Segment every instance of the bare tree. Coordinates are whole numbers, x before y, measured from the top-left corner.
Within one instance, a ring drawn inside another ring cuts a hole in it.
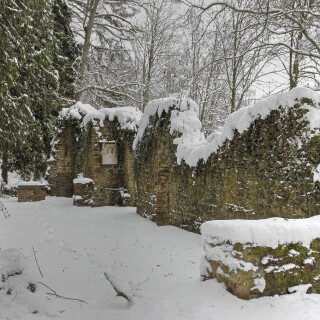
[[[125,60],[128,51],[127,44],[130,39],[130,34],[135,31],[135,27],[129,19],[135,12],[135,4],[129,1],[88,0],[69,0],[69,4],[72,9],[74,17],[74,31],[78,38],[82,40],[82,52],[78,75],[76,101],[84,97],[94,103],[96,99],[101,103],[118,104],[122,99],[133,98],[124,90],[125,84],[129,86],[132,84],[122,81],[119,86],[119,77],[114,67],[117,62]]]
[[[320,24],[319,20],[320,14],[320,0],[286,0],[280,1],[272,0],[266,1],[258,0],[256,1],[250,1],[244,6],[234,1],[213,1],[204,6],[192,4],[191,5],[201,9],[205,12],[216,7],[233,10],[231,11],[244,14],[264,28],[265,33],[261,35],[260,44],[270,48],[277,49],[281,52],[280,56],[284,56],[285,48],[287,51],[287,58],[281,61],[288,75],[290,88],[296,86],[301,78],[312,79],[317,83],[317,73],[320,56],[319,30]]]
[[[134,42],[132,40],[133,51],[135,58],[136,79],[140,82],[140,89],[141,109],[143,110],[148,101],[153,98],[168,94],[172,87],[171,77],[172,72],[171,67],[178,61],[179,51],[177,48],[178,38],[181,26],[181,18],[176,9],[180,5],[168,0],[153,0],[149,1],[142,1],[140,4],[141,12],[137,22],[140,31],[135,34]]]
[[[224,11],[216,23],[216,27],[219,33],[219,39],[223,49],[224,68],[227,80],[228,92],[230,109],[229,112],[231,113],[239,109],[242,105],[249,90],[258,79],[265,75],[264,69],[269,60],[268,53],[265,47],[259,45],[260,38],[262,34],[261,26],[244,13],[232,11]],[[237,0],[238,6],[246,6],[248,2],[247,0]]]

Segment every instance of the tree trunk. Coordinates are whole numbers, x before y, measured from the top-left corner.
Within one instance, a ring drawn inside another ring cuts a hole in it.
[[[3,153],[2,166],[2,177],[3,181],[7,184],[8,182],[8,156],[7,152],[5,152]]]
[[[84,26],[85,36],[85,38],[83,48],[83,52],[80,65],[78,83],[77,82],[78,90],[79,90],[76,95],[76,101],[80,101],[82,94],[82,89],[84,77],[85,70],[89,52],[91,36],[94,22],[95,16],[97,9],[100,0],[93,0],[93,4],[91,8],[87,10],[90,10],[89,15],[89,20],[86,26]]]

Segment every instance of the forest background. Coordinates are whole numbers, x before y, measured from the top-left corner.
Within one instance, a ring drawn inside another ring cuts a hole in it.
[[[199,105],[199,115],[205,135],[209,135],[221,125],[229,114],[263,97],[301,85],[315,89],[319,88],[320,38],[320,0],[232,0],[228,1],[198,0],[29,0],[3,0],[0,4],[0,156],[2,162],[2,178],[6,183],[8,170],[16,171],[26,178],[33,174],[36,179],[44,176],[51,150],[51,144],[57,125],[57,116],[61,108],[70,106],[78,101],[91,104],[96,108],[133,105],[143,111],[148,101],[184,91]]]

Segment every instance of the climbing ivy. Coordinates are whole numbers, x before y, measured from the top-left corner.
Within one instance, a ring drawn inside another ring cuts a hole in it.
[[[133,169],[135,177],[138,175],[140,170],[146,165],[154,147],[157,140],[158,129],[162,127],[169,130],[169,124],[171,116],[171,110],[167,113],[163,112],[160,117],[156,114],[150,117],[148,126],[145,131],[142,139],[137,143],[136,151],[134,156],[134,160]]]

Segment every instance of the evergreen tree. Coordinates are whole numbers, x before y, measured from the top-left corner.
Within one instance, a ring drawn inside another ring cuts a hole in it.
[[[74,84],[76,77],[75,63],[77,58],[80,54],[80,51],[75,42],[73,32],[70,26],[72,17],[71,12],[64,0],[54,0],[52,11],[54,20],[54,27],[53,31],[56,42],[54,52],[53,51],[54,64],[59,73],[59,95],[63,98],[74,99],[74,91],[75,89]],[[63,104],[66,103],[62,101]]]
[[[24,23],[25,19],[25,14],[24,9],[12,0],[3,0],[0,4],[0,71],[1,69],[0,78],[0,156],[2,159],[2,177],[7,182],[8,161],[10,157],[10,150],[17,144],[21,144],[24,139],[24,132],[28,123],[32,117],[31,111],[28,104],[28,100],[23,87],[19,81],[19,76],[20,68],[23,62],[24,56],[24,43],[23,32],[26,27]]]
[[[76,55],[76,48],[69,25],[70,21],[70,15],[65,4],[62,0],[49,1],[43,0],[4,0],[0,6],[0,67],[3,72],[0,76],[0,156],[3,161],[4,173],[8,166],[26,176],[33,172],[36,177],[43,175],[46,169],[46,160],[50,153],[50,142],[52,138],[57,113],[63,94],[69,98],[73,95],[72,83],[74,78],[74,72],[72,68]]]
[[[53,29],[53,20],[51,16],[51,11],[50,2],[32,0],[34,1],[28,1],[26,6],[22,1],[18,2],[24,10],[25,16],[23,35],[23,48],[24,46],[23,59],[19,71],[19,76],[18,81],[22,87],[32,114],[32,119],[24,132],[24,140],[22,144],[15,144],[12,153],[13,157],[11,163],[13,168],[26,175],[32,172],[39,176],[44,173],[46,166],[46,156],[50,151],[50,138],[52,134],[54,116],[58,106],[58,101],[56,91],[58,88],[58,73],[53,64],[53,50],[55,45],[52,31]]]

